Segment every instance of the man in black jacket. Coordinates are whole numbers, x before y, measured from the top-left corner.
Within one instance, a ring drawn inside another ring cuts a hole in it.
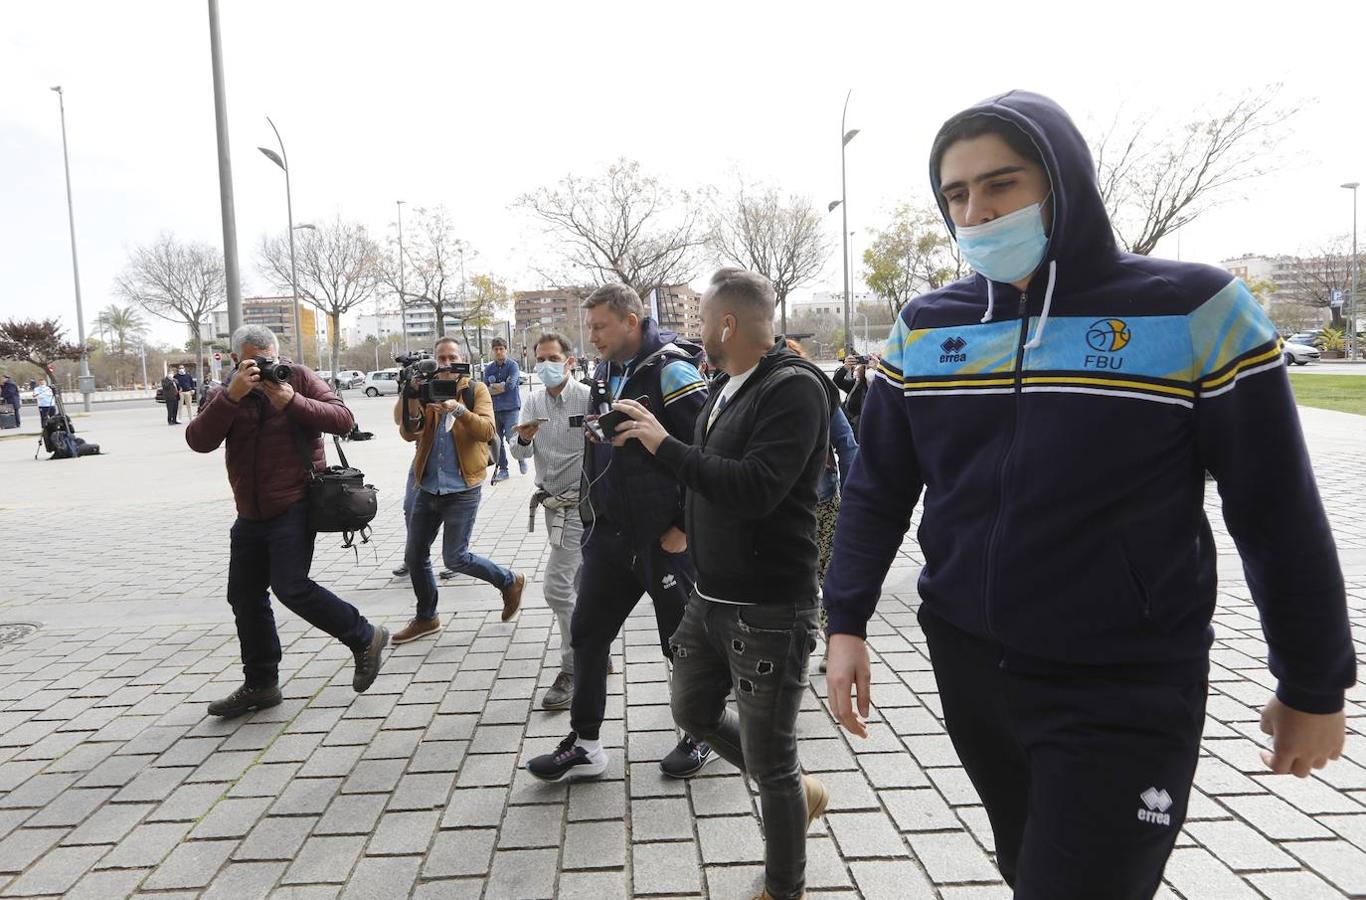
[[[571,629],[574,658],[574,683],[570,732],[554,751],[531,759],[526,765],[530,774],[545,781],[597,777],[607,770],[608,758],[599,738],[605,712],[610,649],[632,609],[647,592],[653,603],[663,653],[668,656],[668,640],[679,623],[696,576],[684,528],[683,490],[667,468],[638,445],[617,447],[601,442],[587,445],[580,497],[586,536]],[[605,413],[613,399],[645,397],[671,433],[688,439],[707,397],[707,387],[692,361],[702,348],[660,331],[632,287],[610,283],[595,290],[584,302],[589,339],[604,357],[595,374],[590,403],[593,414]],[[686,736],[659,762],[663,774],[684,779],[696,774],[713,757],[709,747]]]
[[[765,900],[804,897],[805,839],[810,823],[824,811],[829,795],[820,783],[799,771],[795,720],[807,687],[807,666],[819,632],[816,527],[817,486],[827,458],[830,419],[839,397],[823,372],[783,345],[775,347],[772,327],[775,293],[767,278],[728,267],[716,272],[702,302],[703,338],[709,360],[722,371],[698,420],[691,444],[674,437],[641,405],[624,399],[613,406],[633,418],[618,429],[617,446],[634,439],[670,470],[687,491],[685,528],[699,576],[673,641],[672,712],[680,728],[709,742],[718,754],[752,777],[759,789],[766,842]],[[727,694],[734,689],[738,713],[727,708]]]

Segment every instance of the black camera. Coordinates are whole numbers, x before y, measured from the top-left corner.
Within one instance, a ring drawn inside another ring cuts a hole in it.
[[[278,361],[273,357],[255,357],[254,361],[257,366],[261,380],[281,384],[286,383],[290,380],[292,373],[292,366],[287,363]]]

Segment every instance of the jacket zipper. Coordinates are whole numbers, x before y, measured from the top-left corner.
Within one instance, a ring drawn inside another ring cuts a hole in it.
[[[1006,474],[1013,451],[1021,409],[1023,357],[1028,332],[1027,293],[1021,291],[1019,309],[1020,327],[1017,343],[1014,377],[1014,391],[1015,413],[1011,421],[1006,447],[997,470],[997,505],[986,546],[986,563],[984,567],[984,584],[982,596],[982,606],[986,630],[989,635],[994,633],[991,620],[990,605],[995,584],[995,553],[1006,494]]]

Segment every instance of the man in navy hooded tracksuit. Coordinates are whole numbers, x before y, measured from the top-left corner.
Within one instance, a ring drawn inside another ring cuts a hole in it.
[[[1342,753],[1344,692],[1356,678],[1340,565],[1308,459],[1276,332],[1245,287],[1222,270],[1120,253],[1115,244],[1084,139],[1064,112],[1046,97],[1014,91],[970,108],[943,125],[930,159],[931,188],[974,275],[918,298],[902,309],[863,410],[860,453],[847,484],[823,599],[829,614],[831,704],[844,727],[865,734],[870,669],[864,640],[883,580],[923,492],[919,620],[928,642],[949,735],[990,816],[1001,871],[1019,898],[1151,898],[1183,821],[1203,725],[1216,584],[1216,547],[1203,507],[1206,471],[1213,475],[1266,635],[1277,688],[1261,719],[1275,749],[1263,757],[1274,772],[1304,776]]]

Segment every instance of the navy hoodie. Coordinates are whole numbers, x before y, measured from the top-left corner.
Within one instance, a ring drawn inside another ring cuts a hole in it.
[[[944,126],[985,114],[1020,129],[1037,148],[1051,182],[1054,220],[1043,263],[1025,292],[975,275],[917,298],[901,311],[863,410],[858,456],[846,485],[824,595],[831,632],[864,636],[886,574],[923,492],[924,510],[918,536],[926,561],[917,586],[925,609],[965,631],[1001,643],[1004,665],[1021,670],[1094,665],[1149,680],[1199,680],[1207,671],[1216,596],[1216,548],[1204,510],[1205,472],[1213,474],[1263,627],[1281,702],[1307,713],[1335,712],[1356,675],[1340,564],[1309,462],[1276,331],[1245,286],[1221,269],[1121,253],[1116,246],[1084,139],[1063,110],[1043,96],[1013,91],[965,110]],[[931,186],[938,199],[938,172],[930,171]]]

